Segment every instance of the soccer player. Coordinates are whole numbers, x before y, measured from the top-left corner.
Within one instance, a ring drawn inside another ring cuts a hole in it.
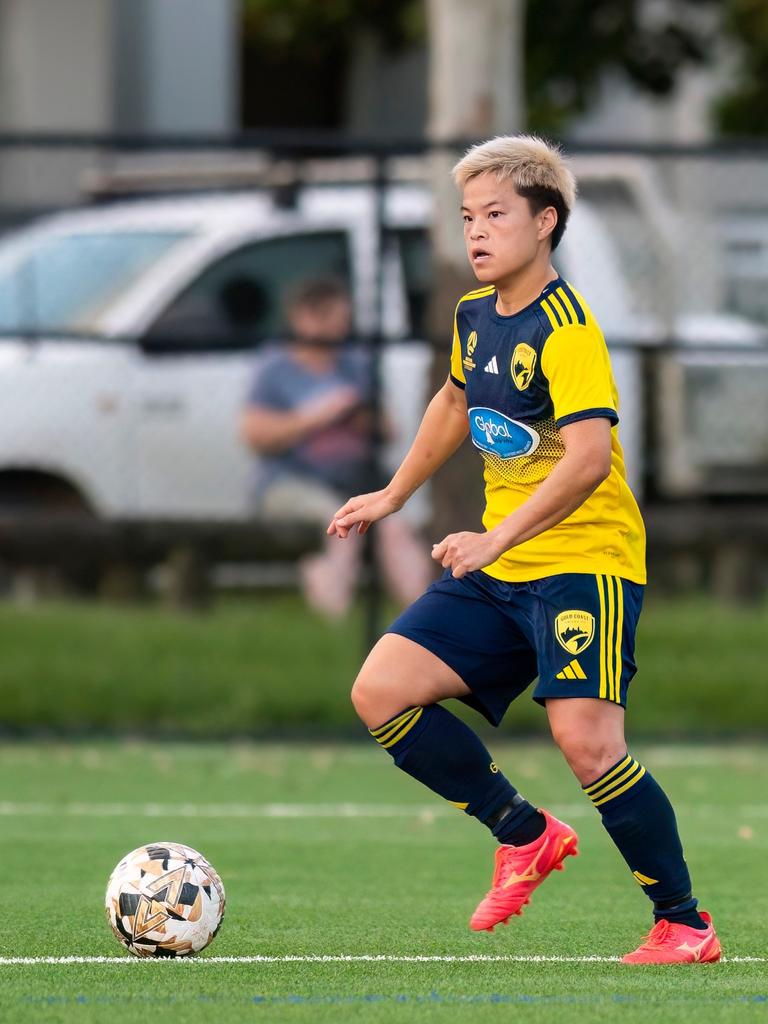
[[[716,962],[721,949],[709,915],[697,909],[672,807],[651,773],[628,752],[623,727],[628,686],[635,673],[634,640],[646,580],[644,526],[626,477],[618,433],[618,398],[604,338],[583,297],[553,269],[550,256],[562,237],[577,192],[574,178],[558,150],[532,136],[499,137],[469,150],[452,171],[461,191],[466,253],[480,285],[457,303],[449,377],[428,407],[409,453],[385,489],[351,498],[337,512],[327,530],[342,539],[397,510],[456,450],[469,433],[484,462],[486,498],[483,531],[450,534],[433,547],[433,556],[446,571],[389,629],[367,656],[351,696],[359,716],[398,767],[484,824],[498,842],[492,886],[471,917],[470,928],[485,931],[521,912],[534,890],[578,848],[574,828],[528,802],[504,776],[475,732],[438,703],[448,697],[465,701],[498,726],[510,703],[539,676],[533,699],[545,707],[553,737],[637,882],[653,902],[654,927],[625,964]]]

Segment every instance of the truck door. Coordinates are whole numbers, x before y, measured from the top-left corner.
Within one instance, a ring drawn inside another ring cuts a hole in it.
[[[309,277],[331,274],[350,283],[349,233],[342,229],[325,229],[250,241],[213,262],[171,303],[143,337],[135,386],[138,504],[142,517],[243,519],[249,512],[250,482],[255,473],[255,456],[245,448],[238,436],[239,418],[263,342],[284,337],[282,298],[290,284]]]

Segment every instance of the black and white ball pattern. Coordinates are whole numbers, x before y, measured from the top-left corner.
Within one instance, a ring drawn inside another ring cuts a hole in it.
[[[145,957],[181,957],[199,952],[211,942],[220,928],[225,908],[225,892],[220,877],[210,863],[196,850],[181,844],[170,842],[157,842],[140,847],[125,856],[113,871],[108,883],[105,902],[108,921],[118,940],[134,955]]]

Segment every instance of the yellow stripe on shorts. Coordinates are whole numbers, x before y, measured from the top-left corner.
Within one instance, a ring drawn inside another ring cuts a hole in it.
[[[608,688],[608,700],[615,701],[615,676],[613,658],[615,619],[615,602],[612,577],[606,576],[604,578],[607,594],[607,618],[606,641],[604,653],[606,661]]]
[[[606,620],[606,612],[603,577],[597,574],[596,581],[598,592],[600,617],[599,628],[599,666],[600,680],[599,697],[604,700],[607,696],[606,662],[604,654],[605,648]]]
[[[623,666],[622,653],[623,625],[624,602],[623,591],[623,582],[620,577],[616,577],[615,581],[617,592],[616,639],[615,650],[615,682],[614,699],[617,703],[621,704],[621,679]]]

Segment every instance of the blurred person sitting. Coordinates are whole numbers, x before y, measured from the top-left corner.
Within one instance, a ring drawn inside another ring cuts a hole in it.
[[[371,468],[371,382],[369,361],[359,347],[348,343],[351,325],[351,303],[347,289],[338,280],[317,278],[300,283],[287,295],[286,314],[291,334],[289,340],[260,357],[241,420],[241,437],[260,456],[255,493],[256,510],[267,518],[308,522],[324,527],[349,493],[369,488]],[[362,541],[349,545],[324,534],[322,551],[299,560],[303,590],[310,607],[330,617],[341,617],[348,611],[359,575]],[[431,562],[405,518],[397,516],[385,520],[377,539],[377,554],[388,590],[401,605],[409,605],[431,580]]]

